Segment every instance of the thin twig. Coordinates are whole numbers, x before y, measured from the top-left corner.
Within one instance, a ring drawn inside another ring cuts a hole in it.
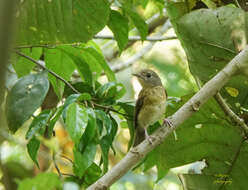
[[[114,109],[110,106],[106,106],[92,102],[92,104],[96,107],[111,111],[119,114],[125,116],[129,118],[132,118],[133,116],[119,112],[119,111]]]
[[[73,160],[69,158],[64,155],[61,155],[61,157],[67,160],[72,164],[73,164]]]
[[[30,45],[24,45],[15,47],[15,49],[35,48],[52,48],[50,49],[55,48],[62,45],[67,45],[72,46],[74,47],[79,46],[83,43],[74,43],[72,44],[48,44]],[[176,36],[162,37],[149,37],[149,36],[143,41],[159,41],[174,40],[178,38]],[[115,40],[114,36],[110,35],[97,35],[92,38],[96,39]],[[129,36],[128,39],[130,41],[142,41],[141,37],[139,36]]]
[[[70,88],[74,91],[74,92],[79,94],[80,92],[77,90],[68,82],[60,76],[43,65],[37,61],[30,57],[18,51],[15,51],[15,53],[22,57],[23,57],[29,60],[37,65],[42,68],[42,69],[47,71],[52,75],[59,80],[60,80]]]
[[[59,177],[62,177],[62,173],[61,173],[59,168],[56,162],[55,153],[54,151],[52,156],[54,165],[59,175]]]
[[[227,115],[233,120],[244,130],[247,135],[248,133],[248,127],[244,121],[243,119],[242,119],[232,111],[232,110],[227,104],[223,98],[220,94],[221,93],[217,93],[215,96],[216,101],[217,101],[223,110],[226,114]]]
[[[72,177],[77,177],[75,175],[66,173],[61,173],[62,175]]]
[[[177,39],[177,37],[175,36],[165,37],[159,36],[161,37],[154,37],[150,36],[152,37],[147,37],[147,38],[143,40],[145,41],[158,41],[173,40]],[[102,39],[115,40],[114,36],[110,35],[97,35],[93,38],[98,39]],[[142,40],[140,36],[129,36],[128,39],[130,41],[140,41]]]

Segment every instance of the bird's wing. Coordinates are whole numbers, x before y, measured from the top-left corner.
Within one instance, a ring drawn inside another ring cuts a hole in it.
[[[138,116],[141,109],[143,105],[145,96],[142,94],[145,94],[141,92],[144,90],[142,90],[139,95],[139,97],[137,101],[136,102],[135,109],[134,122],[134,126],[136,130],[138,127]]]

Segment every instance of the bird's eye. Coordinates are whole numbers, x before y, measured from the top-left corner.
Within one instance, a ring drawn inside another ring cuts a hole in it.
[[[147,73],[146,76],[148,78],[152,77],[151,76],[151,73]]]

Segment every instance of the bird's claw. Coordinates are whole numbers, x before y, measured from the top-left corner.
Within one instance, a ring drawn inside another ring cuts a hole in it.
[[[146,131],[145,129],[145,134],[146,138],[151,145],[152,143],[152,137],[148,135],[147,129]]]
[[[152,144],[152,137],[150,136],[148,136],[147,139],[150,144]]]
[[[163,122],[164,125],[166,126],[173,127],[173,124],[169,119],[165,118]]]

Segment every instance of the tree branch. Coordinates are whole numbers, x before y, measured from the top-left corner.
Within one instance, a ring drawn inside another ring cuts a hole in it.
[[[132,168],[151,151],[160,144],[181,124],[187,119],[195,112],[198,111],[203,104],[208,101],[208,99],[215,95],[231,77],[241,70],[248,67],[248,47],[244,47],[246,48],[242,51],[232,60],[214,77],[209,81],[186,103],[175,113],[169,118],[170,122],[174,125],[171,127],[166,127],[163,125],[151,135],[152,143],[151,145],[148,140],[143,141],[140,145],[131,149],[121,161],[117,164],[103,176],[93,184],[86,189],[89,190],[105,190]]]
[[[70,83],[57,74],[46,67],[37,61],[30,57],[18,51],[15,51],[15,53],[22,57],[23,57],[34,63],[40,67],[41,68],[47,71],[52,75],[59,80],[60,80],[70,88],[74,91],[74,92],[79,94],[80,92],[73,87]]]

